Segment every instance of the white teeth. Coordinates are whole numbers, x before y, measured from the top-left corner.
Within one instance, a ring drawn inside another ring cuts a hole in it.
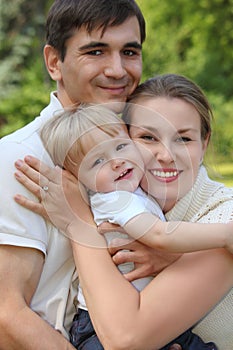
[[[126,170],[121,174],[120,174],[119,178],[120,178],[127,174],[128,170]]]
[[[178,175],[178,171],[169,172],[159,171],[151,171],[151,173],[155,176],[163,178],[176,177]]]

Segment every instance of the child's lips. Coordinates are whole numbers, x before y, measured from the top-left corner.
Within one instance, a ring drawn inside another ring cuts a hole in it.
[[[127,179],[132,175],[133,169],[127,169],[123,171],[115,181],[126,179]]]

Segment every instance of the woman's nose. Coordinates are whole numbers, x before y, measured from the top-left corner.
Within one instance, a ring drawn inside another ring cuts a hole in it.
[[[155,155],[157,160],[163,163],[167,163],[168,164],[174,161],[175,160],[175,156],[172,151],[171,146],[170,146],[166,144],[160,143],[158,146],[156,153],[156,155]]]

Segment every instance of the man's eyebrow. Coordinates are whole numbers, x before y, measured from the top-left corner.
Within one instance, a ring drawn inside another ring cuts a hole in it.
[[[90,42],[87,44],[80,47],[79,50],[83,51],[89,49],[93,49],[101,47],[108,47],[109,45],[105,43],[101,42],[93,41],[91,42]]]
[[[129,47],[131,47],[137,49],[142,50],[142,45],[136,41],[132,42],[129,42],[124,45],[124,48]]]
[[[79,50],[84,51],[86,50],[99,48],[104,47],[108,47],[109,45],[109,44],[102,42],[94,41],[92,41],[88,43],[87,44],[80,47]],[[125,43],[123,47],[125,48],[129,48],[129,47],[137,49],[142,50],[142,45],[140,44],[136,41],[132,42]]]

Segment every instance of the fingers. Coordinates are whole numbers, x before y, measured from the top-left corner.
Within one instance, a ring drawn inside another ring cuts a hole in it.
[[[114,238],[110,243],[108,247],[108,252],[109,250],[110,255],[119,254],[123,248],[125,250],[130,248],[128,247],[132,247],[132,240],[130,237],[129,239],[123,238]]]
[[[177,344],[172,344],[169,348],[169,350],[182,350],[182,349],[181,345]]]
[[[98,230],[99,234],[104,234],[108,232],[118,232],[125,233],[124,229],[121,226],[107,222],[103,222],[102,224],[98,226]]]
[[[140,278],[148,277],[149,276],[148,272],[146,268],[144,268],[144,265],[139,265],[141,266],[136,268],[130,272],[126,274],[124,274],[124,277],[130,282],[131,282]]]
[[[57,178],[58,179],[60,184],[60,179],[58,176],[58,172],[61,176],[61,170],[59,167],[53,168],[50,167],[41,161],[37,158],[32,156],[26,156],[24,159],[23,164],[20,169],[20,170],[24,172],[24,174],[31,178],[33,181],[42,186],[46,185],[49,181],[56,183]]]
[[[42,204],[37,202],[32,201],[25,197],[21,195],[17,194],[14,198],[16,202],[25,208],[30,210],[37,214],[41,215],[42,216],[46,219],[48,219],[48,216]]]
[[[40,200],[41,200],[41,187],[33,180],[25,175],[24,174],[24,173],[20,171],[15,173],[15,177],[17,180],[19,182],[33,194]]]

